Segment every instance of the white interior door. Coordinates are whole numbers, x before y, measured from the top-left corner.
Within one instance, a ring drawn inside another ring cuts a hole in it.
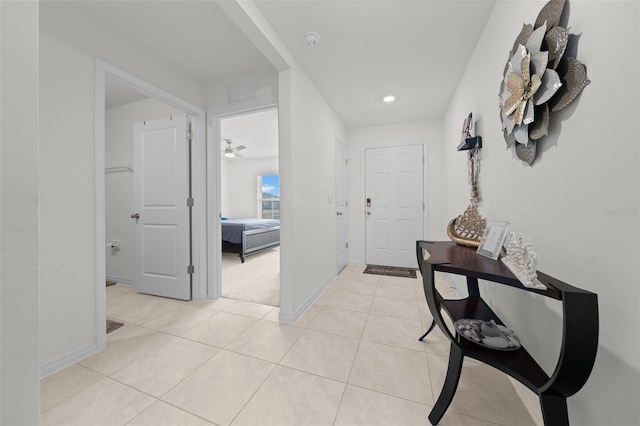
[[[344,268],[348,262],[348,192],[348,165],[346,149],[339,141],[336,141],[336,167],[336,183],[335,194],[336,216],[336,225],[337,265],[338,272]]]
[[[416,267],[415,241],[423,238],[424,217],[423,182],[423,145],[418,145],[366,149],[365,154],[365,212],[366,264],[404,267]]]
[[[137,291],[143,293],[186,300],[191,299],[191,276],[188,271],[190,260],[189,209],[187,202],[189,195],[189,142],[187,136],[187,116],[177,116],[168,118],[135,124],[134,171],[134,204],[136,208],[131,219],[136,221],[136,244],[135,279]]]

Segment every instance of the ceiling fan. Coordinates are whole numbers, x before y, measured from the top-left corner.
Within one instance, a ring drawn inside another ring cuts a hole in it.
[[[226,158],[242,157],[242,155],[238,154],[238,151],[240,151],[247,148],[243,145],[239,145],[235,147],[231,147],[232,141],[231,139],[223,139],[227,144],[223,151]]]

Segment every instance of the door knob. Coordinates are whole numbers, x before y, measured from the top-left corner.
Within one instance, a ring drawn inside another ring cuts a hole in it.
[[[367,215],[371,215],[372,214],[371,211],[367,211],[366,213]]]
[[[343,213],[339,211],[338,210],[336,214],[338,215],[336,216],[339,216],[343,215]]]
[[[139,219],[140,217],[141,216],[137,213],[134,213],[129,216],[133,219]]]

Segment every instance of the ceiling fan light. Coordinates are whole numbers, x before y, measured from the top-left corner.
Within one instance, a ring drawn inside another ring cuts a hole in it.
[[[228,151],[224,153],[224,156],[227,158],[233,158],[235,157],[235,153],[230,151]]]

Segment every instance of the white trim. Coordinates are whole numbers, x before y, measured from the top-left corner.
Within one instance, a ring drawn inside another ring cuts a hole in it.
[[[220,192],[221,184],[221,170],[219,166],[221,162],[221,156],[217,147],[218,142],[220,138],[218,129],[219,127],[217,118],[211,112],[208,116],[207,129],[207,153],[206,161],[207,187],[207,199],[209,207],[206,214],[207,230],[207,240],[208,256],[207,261],[211,266],[208,270],[207,276],[208,282],[207,288],[210,299],[216,299],[221,297],[221,243],[221,229],[218,225],[221,209],[221,196]]]
[[[95,102],[94,107],[94,180],[95,202],[95,235],[96,245],[95,249],[96,319],[96,351],[102,350],[106,343],[106,296],[105,283],[106,279],[105,212],[105,85],[107,76],[130,88],[191,115],[196,121],[195,134],[193,149],[193,194],[195,201],[193,212],[193,248],[195,271],[193,278],[192,300],[207,300],[207,272],[206,219],[207,202],[206,197],[206,177],[204,173],[206,169],[206,127],[207,119],[205,110],[181,99],[168,92],[96,57],[95,70],[94,93]]]
[[[361,214],[361,229],[360,233],[361,241],[361,249],[360,258],[357,263],[360,264],[366,264],[366,220],[365,213],[366,209],[364,207],[366,203],[366,162],[365,157],[366,149],[370,147],[361,144],[360,161],[360,170],[361,174],[360,185],[360,200],[357,214]]]
[[[430,240],[430,221],[431,223],[430,214],[429,191],[429,145],[426,141],[423,144],[423,201],[424,205],[423,216],[423,240]]]
[[[96,294],[95,298],[96,310],[96,341],[95,348],[96,352],[102,350],[106,345],[106,289],[105,285],[106,279],[106,246],[105,192],[105,116],[106,70],[101,62],[97,61],[95,70],[94,93],[94,158],[95,230],[96,251],[95,266],[96,264],[95,275]]]
[[[543,426],[544,422],[541,411],[539,398],[536,394],[514,378],[507,374],[507,377],[514,388],[516,394],[520,399],[533,420],[536,426]]]
[[[206,174],[207,167],[206,156],[206,140],[207,134],[206,129],[207,117],[206,110],[198,108],[199,112],[196,119],[194,129],[194,137],[192,145],[192,195],[195,201],[192,213],[192,231],[193,263],[195,267],[192,290],[192,301],[202,301],[212,298],[208,292],[208,285],[207,281],[208,273],[207,237],[208,233],[207,222],[207,208],[208,204]]]
[[[456,293],[457,297],[461,299],[467,297],[467,296],[462,294],[462,293],[458,288],[452,276],[456,274],[444,273],[444,276],[448,284],[449,288],[453,289]]]
[[[338,256],[336,257],[337,273],[338,273],[348,265],[350,261],[350,254],[348,246],[349,236],[349,222],[350,218],[349,203],[349,153],[348,146],[341,141],[340,135],[334,135],[336,152],[339,144],[342,148],[344,153],[344,158],[346,161],[346,173],[344,177],[345,181],[341,183],[344,187],[345,193],[346,209],[345,207],[346,215],[345,219],[346,223],[346,230],[345,228],[347,245],[346,252],[346,262],[344,265],[340,265],[338,261]],[[336,178],[335,182],[334,195],[334,206],[338,207],[335,201],[338,193],[338,182]],[[342,165],[335,164],[336,171],[338,167],[342,167]],[[336,233],[336,239],[337,237],[337,231]]]
[[[210,208],[207,209],[206,216],[207,229],[206,238],[206,245],[208,249],[208,256],[207,261],[211,266],[208,271],[208,293],[210,299],[216,299],[222,296],[221,235],[220,223],[221,209],[221,168],[217,165],[221,165],[221,152],[220,148],[221,138],[221,120],[238,116],[246,115],[251,113],[273,109],[278,109],[278,103],[270,103],[265,105],[254,106],[232,112],[221,113],[209,112],[208,119],[206,179],[211,184],[207,186],[207,197]]]
[[[362,209],[361,213],[363,217],[361,225],[361,252],[362,260],[356,263],[366,264],[366,218],[364,217],[366,209],[362,208],[365,204],[366,195],[365,191],[366,187],[366,160],[365,155],[367,149],[389,148],[405,146],[413,146],[418,145],[422,146],[423,158],[422,170],[423,190],[423,199],[424,207],[422,216],[423,228],[423,236],[416,236],[416,240],[421,240],[428,239],[429,231],[429,218],[428,214],[429,210],[428,194],[429,180],[429,171],[427,167],[429,163],[428,152],[428,143],[424,142],[417,142],[413,143],[407,143],[374,145],[361,145],[360,161],[361,163],[361,186],[360,190],[361,200],[360,205]]]
[[[313,293],[308,297],[305,301],[292,315],[288,315],[284,314],[280,310],[279,319],[282,323],[283,322],[293,323],[299,319],[304,313],[316,300],[337,277],[337,273],[334,273]]]
[[[544,424],[541,413],[538,396],[522,384],[515,379],[508,375],[507,377],[511,383],[516,393],[531,416],[535,424],[540,426]],[[454,291],[459,299],[467,297],[467,291],[461,291],[456,284],[455,276],[463,278],[461,275],[448,273],[443,273],[449,287]]]
[[[106,281],[110,281],[122,284],[126,284],[134,286],[135,284],[135,280],[130,278],[126,278],[114,275],[106,275]]]
[[[42,379],[76,363],[90,356],[99,352],[104,349],[104,345],[102,347],[92,344],[85,347],[78,348],[61,356],[47,362],[46,362],[40,366],[40,378]],[[106,330],[105,322],[101,322],[102,328]]]

